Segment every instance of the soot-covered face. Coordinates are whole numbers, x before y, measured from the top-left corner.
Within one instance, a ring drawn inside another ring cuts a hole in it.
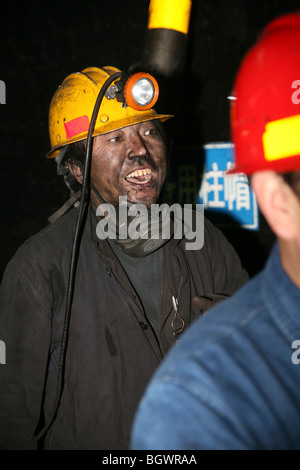
[[[91,169],[91,179],[93,184],[102,197],[107,203],[115,205],[119,203],[119,196],[126,196],[130,202],[143,204],[148,207],[157,201],[166,177],[166,148],[164,140],[153,121],[142,122],[98,136],[94,138]],[[99,202],[92,193],[92,198],[98,206]]]

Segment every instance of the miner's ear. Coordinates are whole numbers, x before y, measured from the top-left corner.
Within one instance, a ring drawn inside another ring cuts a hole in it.
[[[83,178],[82,170],[80,168],[76,163],[71,161],[67,161],[66,164],[69,170],[69,171],[74,177],[77,181],[78,183],[82,184]]]
[[[284,180],[280,175],[272,171],[261,171],[255,173],[251,178],[251,185],[256,196],[259,207],[274,233],[279,238],[286,240],[293,240],[299,236],[299,219],[300,203],[299,199],[288,184]]]

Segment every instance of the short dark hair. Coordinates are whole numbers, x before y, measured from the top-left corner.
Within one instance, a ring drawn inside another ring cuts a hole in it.
[[[296,171],[282,174],[282,176],[285,182],[292,188],[296,195],[300,198],[300,170],[298,170]]]
[[[77,161],[81,162],[83,166],[85,164],[86,152],[86,140],[84,140],[69,144],[69,145],[64,158],[64,162],[67,162],[74,163]]]
[[[67,162],[71,164],[75,164],[79,162],[84,166],[86,157],[86,140],[82,140],[84,141],[79,141],[71,144],[70,143],[66,152],[62,163],[65,165]],[[64,177],[66,185],[69,187],[71,194],[75,193],[81,189],[81,185],[72,174],[68,171]]]

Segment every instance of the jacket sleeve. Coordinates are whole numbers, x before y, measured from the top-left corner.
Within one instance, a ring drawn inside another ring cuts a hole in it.
[[[12,260],[7,267],[4,276],[0,289],[0,340],[5,344],[5,355],[0,366],[0,449],[9,450],[35,449],[37,445],[34,435],[40,419],[50,340],[51,330],[51,319],[44,302],[42,284],[39,278],[34,282],[30,270],[22,269],[17,262]]]

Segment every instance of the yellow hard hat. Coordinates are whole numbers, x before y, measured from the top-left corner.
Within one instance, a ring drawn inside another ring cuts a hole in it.
[[[114,67],[106,66],[102,68],[90,67],[77,73],[73,73],[67,76],[55,93],[50,103],[49,116],[49,130],[51,149],[46,156],[48,158],[55,158],[61,148],[67,145],[87,138],[90,122],[96,100],[103,85],[109,77],[121,71]],[[131,125],[155,119],[164,121],[174,116],[165,114],[158,114],[154,109],[136,110],[129,106],[124,106],[123,103],[114,98],[104,96],[98,113],[94,128],[93,137],[102,134]],[[117,80],[112,83],[115,84]]]

